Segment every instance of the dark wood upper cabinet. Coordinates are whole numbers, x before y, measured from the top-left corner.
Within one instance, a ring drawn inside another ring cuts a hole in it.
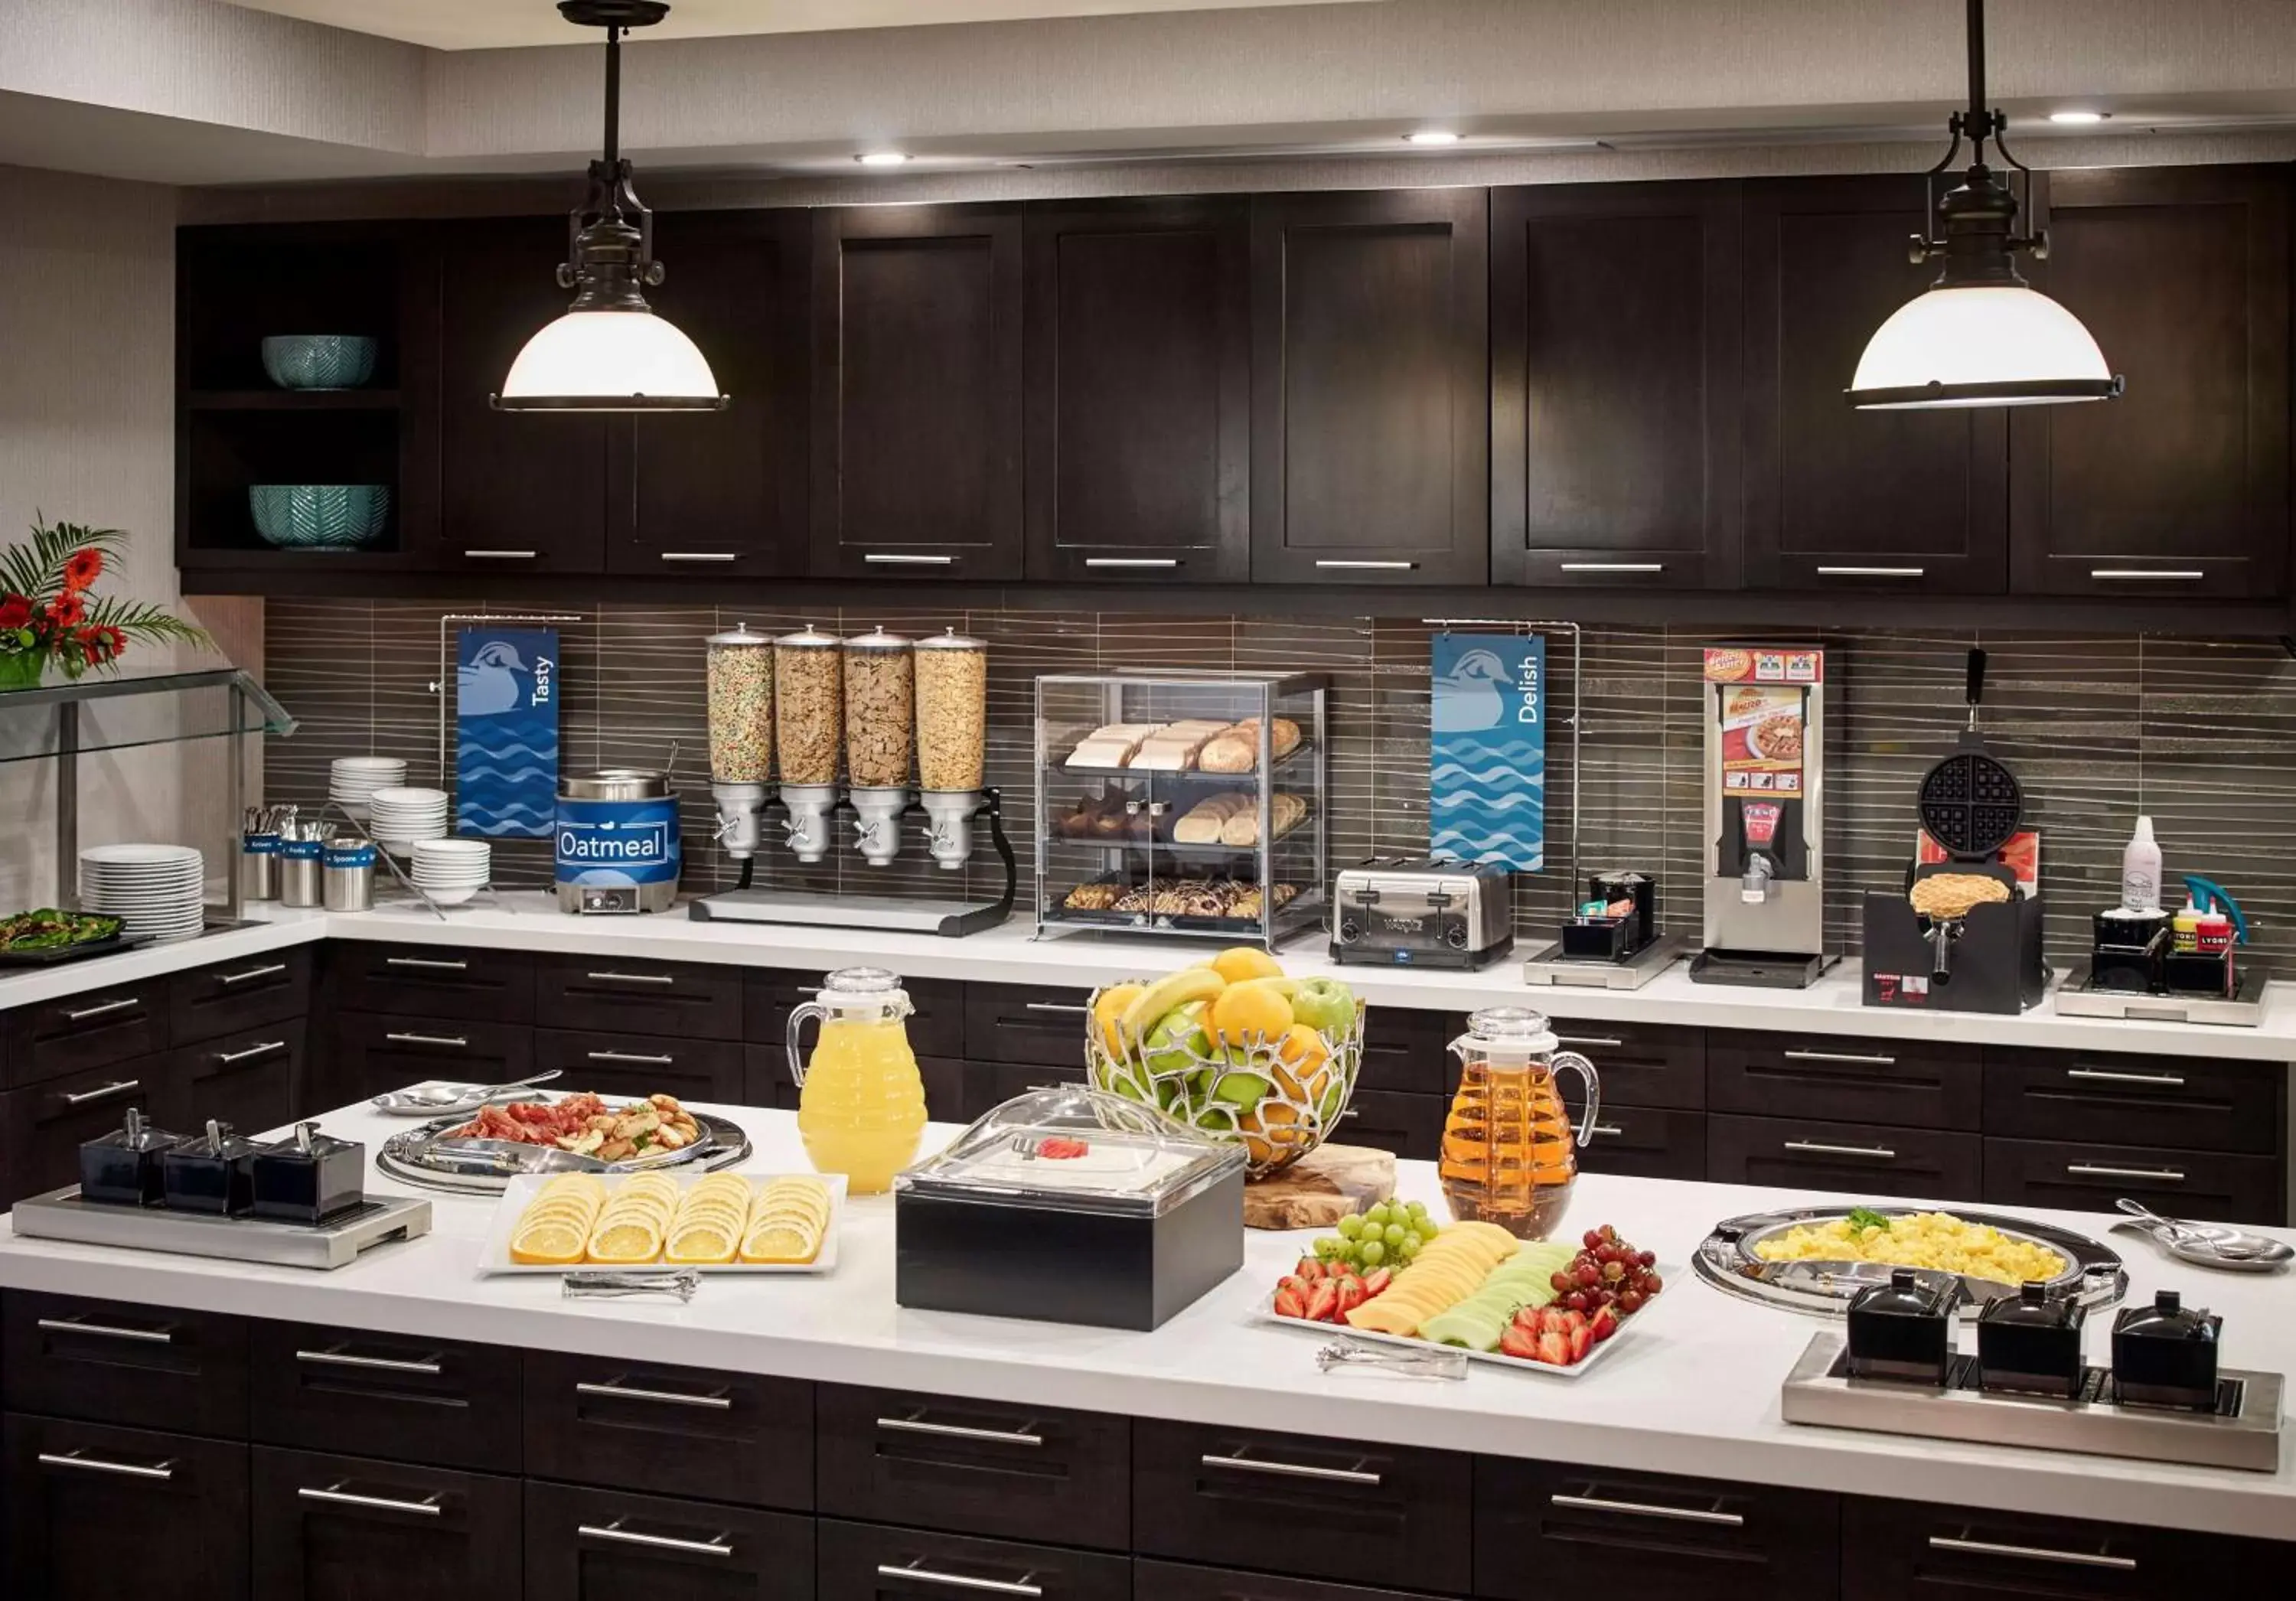
[[[815,217],[812,484],[813,570],[816,575],[1019,579],[1023,571],[1022,481],[1021,217],[1018,206],[994,204],[824,209]]]
[[[1742,398],[1741,185],[1720,182],[1525,186],[1494,190],[1491,199],[1491,419],[1492,581],[1498,583],[1735,587],[1742,525],[1739,425]]]
[[[1250,343],[1249,200],[1237,196],[1032,206],[1026,216],[1027,509],[1029,577],[1072,580],[1242,581],[1249,576]]]
[[[440,432],[440,517],[437,547],[428,566],[447,571],[596,573],[604,567],[608,418],[601,415],[496,411],[489,404],[529,337],[568,309],[571,293],[557,285],[554,268],[567,257],[566,220],[554,217],[446,224],[442,237],[441,347],[436,407]]]
[[[754,210],[727,213],[670,213],[656,218],[657,248],[668,267],[665,282],[647,293],[652,307],[697,343],[730,403],[726,411],[618,418],[611,430],[608,570],[632,574],[787,576],[807,571],[806,477],[810,397],[807,379],[810,218],[804,210]]]
[[[2005,415],[2001,409],[1858,411],[1844,397],[1868,339],[1882,322],[1934,280],[1938,268],[1912,264],[1906,243],[1925,226],[1925,183],[1919,176],[1767,180],[1745,185],[1745,582],[1751,587],[1853,592],[1999,594],[2006,586],[2007,461]]]
[[[2038,595],[2225,595],[2264,600],[2287,593],[2290,535],[2290,316],[2289,174],[2285,166],[2207,166],[2168,168],[2070,170],[2044,179],[2051,255],[2023,267],[2030,280],[2081,319],[2128,388],[2112,403],[2022,407],[2011,420],[2013,588]]]
[[[1251,574],[1259,581],[1482,584],[1489,570],[1488,193],[1478,188],[1265,195],[1252,201],[1253,358]]]

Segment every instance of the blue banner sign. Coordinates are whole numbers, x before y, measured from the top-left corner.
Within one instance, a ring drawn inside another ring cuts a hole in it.
[[[1543,867],[1546,695],[1544,639],[1537,636],[1444,633],[1431,638],[1431,851],[1437,858],[1500,865],[1517,871],[1538,871]]]
[[[542,839],[552,835],[559,767],[558,634],[554,628],[480,625],[464,627],[458,638],[456,693],[456,831],[463,834]]]

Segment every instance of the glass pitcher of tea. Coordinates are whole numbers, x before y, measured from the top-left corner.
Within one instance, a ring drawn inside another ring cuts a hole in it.
[[[808,1157],[818,1172],[846,1175],[852,1195],[882,1194],[914,1155],[927,1117],[922,1079],[903,1022],[914,1009],[896,974],[880,968],[850,968],[830,973],[816,1000],[793,1008],[788,1017],[786,1042],[791,1073],[800,1092],[797,1122]],[[816,1017],[822,1024],[809,1062],[800,1054],[799,1037],[803,1022]]]
[[[1473,1013],[1465,1033],[1448,1047],[1462,1061],[1462,1074],[1442,1135],[1439,1170],[1442,1189],[1455,1219],[1496,1223],[1521,1239],[1546,1240],[1564,1217],[1577,1173],[1575,1149],[1588,1138],[1599,1109],[1599,1076],[1592,1062],[1578,1053],[1560,1050],[1546,1016],[1529,1008],[1499,1006]],[[1565,1069],[1581,1075],[1586,1109],[1574,1129],[1558,1085],[1557,1072]]]

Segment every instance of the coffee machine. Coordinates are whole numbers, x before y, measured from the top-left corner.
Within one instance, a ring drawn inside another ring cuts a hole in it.
[[[1703,949],[1693,961],[1689,973],[1694,981],[1775,988],[1806,988],[1840,958],[1827,942],[1824,897],[1824,764],[1826,689],[1824,652],[1811,646],[1717,645],[1702,652],[1706,857],[1703,895]]]

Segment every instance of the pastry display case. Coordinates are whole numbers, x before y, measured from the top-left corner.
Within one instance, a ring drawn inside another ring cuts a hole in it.
[[[1039,934],[1071,927],[1148,931],[1274,944],[1325,922],[1328,885],[1328,677],[1316,674],[1169,672],[1039,676],[1035,687],[1036,891]]]

